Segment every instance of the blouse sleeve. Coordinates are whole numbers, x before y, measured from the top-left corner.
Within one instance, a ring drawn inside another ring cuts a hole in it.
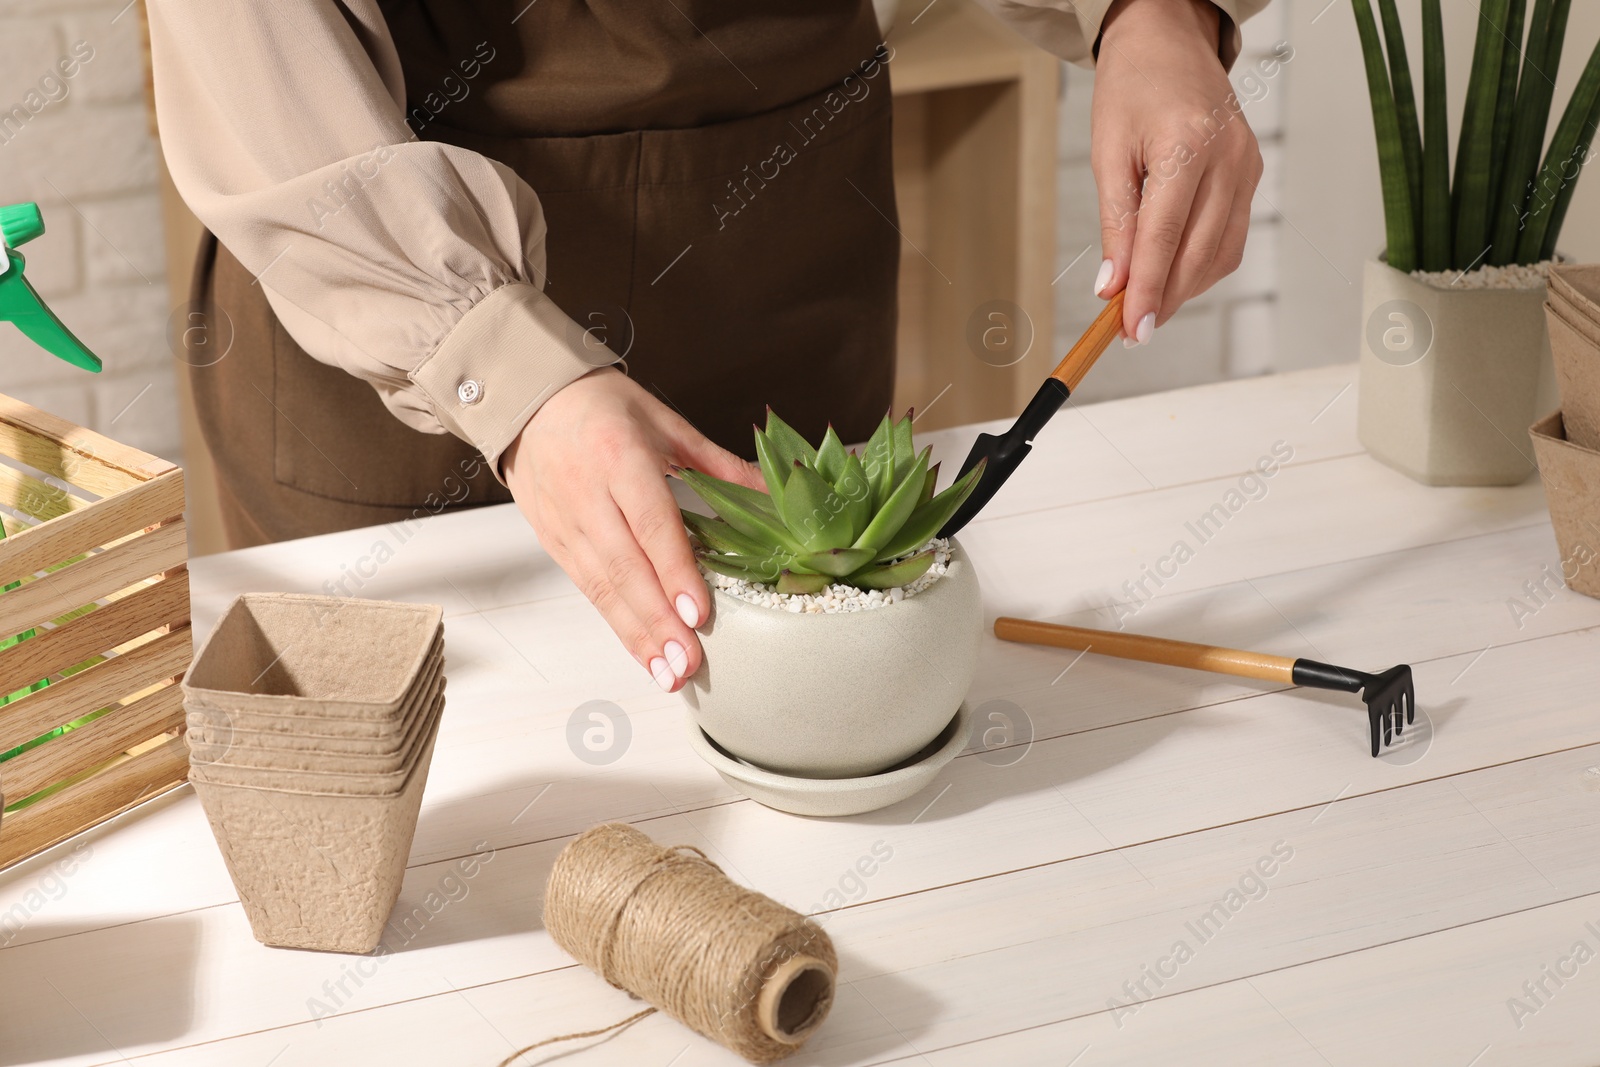
[[[1012,26],[1015,31],[1035,44],[1067,61],[1083,66],[1092,66],[1102,23],[1114,0],[980,0],[981,4]],[[1231,69],[1241,50],[1240,23],[1266,7],[1269,0],[1211,0],[1222,15],[1218,54],[1225,68]]]
[[[536,193],[510,169],[470,150],[418,140],[405,122],[405,91],[399,59],[376,0],[148,0],[157,117],[164,151],[176,188],[196,215],[257,279],[284,328],[310,356],[370,382],[396,417],[422,432],[451,432],[479,448],[498,474],[501,454],[547,397],[600,364],[577,326],[543,294],[546,226]],[[463,62],[492,62],[491,41]]]

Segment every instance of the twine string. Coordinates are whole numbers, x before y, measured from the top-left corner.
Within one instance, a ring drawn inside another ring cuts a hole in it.
[[[564,848],[551,870],[544,906],[544,925],[558,945],[604,980],[653,1005],[605,1028],[551,1037],[513,1053],[500,1067],[541,1046],[614,1032],[659,1010],[756,1064],[768,1063],[795,1052],[826,1015],[832,1001],[838,959],[825,932],[804,916],[759,893],[736,884],[702,850],[688,845],[665,848],[626,824],[610,823],[591,828]]]
[[[658,1011],[656,1007],[650,1007],[636,1013],[620,1021],[601,1028],[552,1037],[534,1043],[517,1050],[501,1061],[496,1067],[509,1067],[520,1057],[529,1052],[542,1047],[566,1041],[594,1037],[617,1031]]]

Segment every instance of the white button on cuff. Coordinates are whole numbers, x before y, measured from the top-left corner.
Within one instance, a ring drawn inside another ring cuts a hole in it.
[[[483,385],[479,380],[468,379],[461,382],[458,387],[458,399],[463,404],[474,404],[482,398],[483,392]]]

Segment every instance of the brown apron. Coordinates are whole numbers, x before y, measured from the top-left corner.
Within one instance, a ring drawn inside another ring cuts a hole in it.
[[[472,149],[511,167],[538,192],[548,223],[548,294],[565,312],[625,356],[625,370],[717,443],[749,457],[751,428],[769,403],[812,440],[830,420],[846,440],[864,440],[891,402],[899,240],[895,227],[887,64],[868,82],[843,80],[878,52],[880,35],[868,0],[784,0],[754,5],[718,0],[579,2],[572,0],[392,0],[384,5],[405,73],[411,124],[420,137]],[[511,499],[471,446],[451,436],[419,433],[392,417],[368,384],[309,357],[284,331],[249,273],[209,234],[201,247],[195,286],[199,306],[221,308],[232,322],[233,347],[219,362],[193,358],[189,374],[202,431],[214,455],[229,545],[240,547]],[[461,60],[489,55],[464,95],[442,91],[461,81]]]

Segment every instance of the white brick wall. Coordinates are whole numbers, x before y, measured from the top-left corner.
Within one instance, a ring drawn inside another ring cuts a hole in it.
[[[1291,63],[1271,79],[1261,78],[1255,65],[1286,35],[1281,2],[1245,24],[1243,51],[1232,75],[1237,90],[1247,74],[1255,74],[1266,90],[1239,91],[1246,117],[1261,143],[1266,168],[1252,212],[1252,226],[1241,270],[1191,302],[1160,330],[1148,346],[1126,352],[1116,346],[1086,379],[1077,394],[1086,400],[1108,399],[1233,377],[1258,375],[1276,370],[1277,268],[1280,220],[1276,207],[1282,143],[1282,100]],[[1089,249],[1057,282],[1055,351],[1065,352],[1104,305],[1091,291],[1100,261],[1100,233],[1096,192],[1089,164],[1090,99],[1094,80],[1092,71],[1066,66],[1060,128],[1058,272]]]
[[[0,128],[0,204],[36,200],[45,214],[47,233],[21,249],[28,261],[27,275],[57,314],[106,364],[103,373],[94,376],[47,355],[7,325],[0,325],[0,390],[129,444],[176,461],[181,455],[172,357],[166,343],[168,304],[154,143],[148,134],[138,9],[122,0],[0,0],[0,121],[18,105],[27,113],[30,91],[38,113]],[[78,41],[94,51],[71,79],[60,78],[57,61],[71,56]]]

